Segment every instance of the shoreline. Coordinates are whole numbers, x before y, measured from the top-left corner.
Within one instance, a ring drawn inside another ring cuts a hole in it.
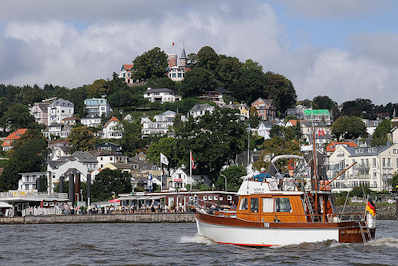
[[[195,223],[194,213],[156,213],[154,214],[120,214],[98,215],[63,215],[41,216],[10,217],[0,217],[0,224],[68,224],[91,223]]]

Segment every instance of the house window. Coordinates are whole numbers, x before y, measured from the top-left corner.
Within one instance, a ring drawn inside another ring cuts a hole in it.
[[[377,167],[376,162],[376,158],[373,158],[373,167]]]
[[[387,166],[390,167],[391,167],[391,158],[388,158],[387,161]]]
[[[383,167],[385,167],[385,157],[384,159],[383,157],[382,162]]]
[[[232,196],[230,195],[228,195],[227,198],[228,201],[231,201],[232,200]]]
[[[203,200],[206,201],[207,200],[207,196],[203,196]]]

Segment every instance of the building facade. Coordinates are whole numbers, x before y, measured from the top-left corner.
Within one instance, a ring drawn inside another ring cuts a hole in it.
[[[61,121],[66,118],[72,117],[74,114],[74,104],[71,102],[67,100],[62,99],[58,99],[54,101],[48,106],[48,125],[50,125],[54,123],[61,124]]]
[[[176,95],[173,91],[167,88],[148,88],[146,92],[144,94],[144,98],[149,100],[149,101],[153,103],[156,102],[164,103],[169,102],[174,102],[179,101],[181,100],[181,96]]]

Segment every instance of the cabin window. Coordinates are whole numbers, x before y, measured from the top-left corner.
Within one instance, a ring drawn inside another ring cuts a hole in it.
[[[258,198],[251,198],[251,205],[250,203],[251,207],[251,212],[253,212],[257,213],[258,211]]]
[[[242,210],[247,210],[248,208],[248,200],[247,198],[243,198],[241,201],[239,209]]]
[[[289,212],[291,211],[291,207],[289,198],[275,198],[275,211],[278,212]]]
[[[270,213],[274,211],[274,200],[271,198],[262,198],[262,202],[263,210],[264,213]]]

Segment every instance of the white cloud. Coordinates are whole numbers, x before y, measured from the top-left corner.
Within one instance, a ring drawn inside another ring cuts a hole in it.
[[[288,7],[291,12],[296,13],[302,14],[308,16],[321,17],[328,16],[332,17],[353,16],[378,12],[389,6],[393,5],[394,0],[380,0],[378,1],[370,0],[304,0],[271,0],[276,3],[281,3]]]
[[[310,98],[319,95],[327,95],[341,103],[347,99],[366,98],[370,98],[376,103],[382,103],[386,101],[392,101],[391,96],[388,92],[393,93],[392,88],[389,88],[390,79],[395,71],[389,69],[384,66],[379,64],[373,60],[363,57],[354,57],[347,52],[336,50],[327,50],[319,54],[314,61],[312,66],[305,74],[303,79],[297,82],[298,86],[303,88],[303,94]],[[313,92],[317,93],[310,97]]]

